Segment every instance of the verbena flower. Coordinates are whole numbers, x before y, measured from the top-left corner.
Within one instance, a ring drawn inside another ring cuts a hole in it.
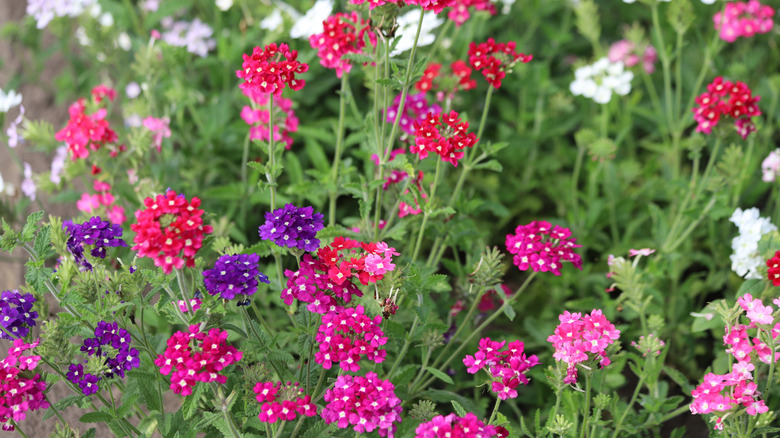
[[[480,420],[475,414],[469,412],[464,417],[460,417],[453,413],[446,416],[438,415],[427,422],[422,423],[415,429],[415,438],[445,438],[452,437],[491,438],[498,435],[496,426],[487,425]]]
[[[481,71],[487,82],[495,88],[500,88],[503,79],[513,66],[520,62],[527,63],[533,59],[532,55],[527,55],[516,50],[516,43],[512,41],[505,43],[496,43],[493,38],[489,38],[486,42],[478,44],[474,42],[470,43],[468,53],[470,65],[477,71]]]
[[[266,222],[259,229],[259,235],[262,240],[270,240],[282,247],[296,248],[306,251],[313,251],[319,248],[320,240],[316,238],[317,232],[324,228],[324,217],[322,213],[314,212],[313,207],[297,207],[292,204],[286,204],[285,207],[265,213]]]
[[[526,375],[527,371],[540,363],[536,355],[527,356],[524,352],[524,343],[518,340],[509,343],[493,341],[489,338],[482,338],[479,344],[479,348],[475,355],[467,355],[462,361],[467,367],[467,373],[474,374],[483,369],[489,374],[492,380],[491,389],[501,400],[518,397],[517,387],[521,384],[526,385],[530,382]],[[505,345],[507,350],[500,351]]]
[[[774,182],[780,173],[780,148],[769,152],[767,156],[763,161],[761,166],[762,168],[762,180],[765,182]]]
[[[161,153],[162,143],[163,139],[171,137],[171,131],[169,127],[170,120],[168,117],[160,118],[156,118],[149,116],[143,120],[143,126],[153,133],[152,141],[152,145],[156,147],[157,151]]]
[[[261,93],[254,90],[246,88],[242,90],[244,94],[251,98],[255,104],[255,109],[249,106],[243,106],[241,113],[241,117],[250,126],[250,139],[256,139],[267,141],[270,139],[269,129],[270,119],[270,113],[268,109],[270,95],[266,93]],[[273,102],[274,120],[273,133],[275,143],[284,142],[286,151],[290,149],[294,139],[289,134],[298,131],[299,121],[293,109],[293,101],[282,97],[275,97]]]
[[[588,360],[599,360],[599,364],[602,368],[610,364],[611,360],[607,357],[606,348],[619,338],[620,333],[599,309],[595,309],[589,314],[584,316],[580,313],[570,313],[566,311],[559,316],[560,323],[553,334],[548,337],[547,341],[551,343],[555,349],[553,357],[567,365],[567,375],[562,382],[570,384],[576,383],[578,374],[577,365]]]
[[[556,276],[561,275],[560,270],[564,262],[570,262],[578,269],[582,270],[582,261],[580,256],[572,251],[582,245],[576,245],[576,239],[571,237],[571,231],[567,228],[552,225],[545,221],[534,221],[526,225],[518,225],[513,235],[506,235],[506,248],[513,256],[513,262],[522,272],[531,269],[538,272],[551,272]]]
[[[631,71],[626,71],[623,62],[612,62],[606,57],[600,59],[593,64],[584,66],[579,68],[575,71],[575,79],[570,85],[569,90],[576,96],[583,96],[591,99],[600,104],[605,104],[610,101],[613,93],[620,95],[627,95],[631,89],[631,81],[634,75]]]
[[[1,292],[0,301],[0,324],[4,328],[0,333],[0,338],[5,339],[12,340],[26,336],[29,332],[30,328],[35,326],[38,312],[31,310],[36,300],[32,294],[23,294],[17,290],[6,291]]]
[[[22,100],[22,95],[17,93],[13,90],[5,92],[0,88],[0,113],[5,113],[12,108],[21,104]]]
[[[179,47],[184,47],[189,52],[205,58],[208,52],[216,47],[216,39],[212,38],[213,32],[211,27],[196,17],[192,22],[180,21],[174,21],[172,17],[167,17],[160,21],[164,30],[161,35],[161,40],[172,46]]]
[[[13,340],[13,346],[9,348],[7,356],[0,361],[0,424],[5,431],[14,431],[15,427],[11,420],[16,424],[26,419],[26,413],[50,407],[44,395],[47,385],[38,373],[32,374],[42,357],[38,356],[22,356],[23,351],[34,349],[38,344],[37,340],[31,344],[27,344],[21,339]]]
[[[641,62],[643,68],[646,73],[650,74],[655,71],[655,63],[658,58],[657,50],[651,45],[647,45],[642,52],[636,44],[631,41],[625,39],[616,42],[611,45],[608,54],[608,58],[610,62],[622,62],[627,67],[633,67]]]
[[[256,395],[256,399],[262,406],[258,417],[261,422],[269,423],[273,423],[278,420],[283,421],[292,421],[299,415],[310,417],[317,415],[317,408],[316,404],[312,403],[310,395],[301,395],[303,391],[297,382],[293,385],[290,381],[285,384],[281,382],[259,382],[254,386],[253,390]]]
[[[343,429],[351,427],[357,433],[371,432],[376,430],[381,437],[387,436],[392,438],[397,428],[397,423],[401,422],[401,401],[394,393],[395,386],[388,380],[379,379],[376,373],[369,372],[364,376],[341,375],[337,378],[333,387],[327,390],[323,397],[326,404],[322,410],[321,416],[327,424],[335,423],[338,428]]]
[[[15,119],[11,121],[7,129],[6,130],[6,134],[8,138],[7,144],[10,148],[14,148],[23,143],[25,138],[19,133],[19,127],[24,119],[25,109],[24,105],[19,105],[19,113]]]
[[[271,43],[263,48],[255,47],[251,56],[243,54],[242,70],[236,71],[236,76],[245,80],[240,85],[241,89],[251,89],[258,92],[272,94],[276,97],[280,97],[283,89],[288,86],[293,90],[301,90],[305,84],[304,80],[296,78],[296,75],[308,72],[308,64],[297,61],[298,51],[290,50],[287,44],[278,45]]]
[[[734,83],[725,80],[720,76],[715,78],[713,82],[707,86],[707,92],[703,93],[696,98],[697,107],[692,108],[694,119],[698,124],[696,131],[710,134],[713,127],[717,125],[722,116],[734,119],[737,132],[745,140],[750,133],[756,130],[751,118],[762,114],[757,104],[761,96],[752,96],[752,91],[743,83],[738,81]]]
[[[324,67],[336,70],[337,77],[341,78],[343,73],[349,73],[352,65],[350,60],[341,58],[347,53],[361,53],[366,45],[366,39],[374,48],[377,43],[377,36],[370,28],[370,21],[362,19],[357,11],[350,13],[338,13],[327,18],[323,23],[323,32],[312,35],[309,39],[312,48],[317,49],[320,62]]]
[[[713,19],[715,29],[719,31],[719,35],[721,39],[730,43],[734,42],[738,37],[749,38],[757,34],[762,34],[770,32],[774,24],[773,20],[774,10],[771,6],[763,5],[758,0],[751,0],[746,2],[729,2],[725,3],[723,12],[716,12]]]
[[[83,340],[80,351],[87,356],[94,356],[102,358],[107,370],[99,375],[85,372],[85,368],[80,364],[70,364],[66,378],[75,385],[80,387],[84,395],[89,395],[98,392],[99,388],[98,382],[104,379],[109,379],[116,376],[123,379],[126,371],[140,367],[139,351],[130,346],[132,339],[129,332],[119,327],[116,322],[111,323],[100,320],[94,331],[94,336]]]
[[[454,22],[458,27],[465,23],[471,16],[470,10],[482,10],[487,12],[492,15],[496,15],[497,11],[494,3],[490,0],[454,0],[451,5],[451,9],[448,13],[448,18]]]
[[[227,376],[218,373],[228,366],[241,360],[243,353],[235,348],[227,344],[228,332],[213,328],[207,333],[200,332],[199,324],[190,325],[188,332],[178,331],[168,338],[166,351],[153,362],[160,368],[160,373],[167,376],[171,373],[171,381],[170,388],[175,393],[184,396],[190,395],[197,382],[217,382],[223,384],[227,381]]]
[[[439,114],[443,109],[435,103],[429,104],[424,92],[421,93],[409,94],[406,99],[404,106],[404,110],[398,123],[398,125],[405,134],[410,135],[414,135],[415,129],[414,125],[415,123],[424,121],[428,114]],[[394,99],[393,104],[387,108],[387,123],[394,123],[399,113],[401,95],[399,93]]]
[[[367,2],[370,10],[375,8],[389,3],[392,4],[398,4],[398,0],[350,0],[350,4],[362,4]]]
[[[475,89],[477,84],[476,80],[471,78],[472,69],[462,60],[457,60],[450,64],[449,71],[442,74],[442,65],[438,63],[432,63],[428,65],[419,81],[415,84],[415,88],[423,92],[430,91],[437,91],[437,97],[439,100],[452,99],[457,91]]]
[[[386,350],[378,348],[386,344],[387,338],[381,328],[382,316],[378,315],[373,318],[366,316],[363,306],[359,305],[355,308],[347,308],[339,312],[330,312],[322,315],[322,321],[315,339],[319,344],[315,357],[315,362],[322,365],[324,369],[330,369],[336,361],[344,371],[355,372],[361,369],[359,362],[363,356],[376,363],[382,363],[386,357]]]
[[[778,229],[772,224],[768,218],[759,217],[759,210],[755,208],[744,210],[737,208],[734,212],[729,220],[737,226],[739,230],[739,235],[732,240],[732,246],[733,252],[730,258],[732,262],[732,270],[738,275],[747,279],[760,279],[764,277],[758,272],[758,268],[765,262],[758,253],[758,244],[762,236]]]
[[[462,122],[457,112],[452,111],[448,114],[435,114],[429,113],[423,121],[414,123],[415,131],[415,143],[410,146],[410,152],[418,154],[420,159],[427,158],[429,151],[438,154],[442,160],[448,162],[457,167],[459,161],[464,155],[464,149],[473,147],[478,140],[475,134],[467,132],[469,122]]]
[[[64,16],[76,17],[80,15],[93,5],[97,4],[97,0],[29,0],[27,4],[26,13],[34,17],[37,29],[42,29],[46,27],[50,21],[56,17],[66,17]]]
[[[774,286],[780,286],[780,251],[776,251],[773,257],[772,257],[766,261],[767,271],[767,276]]]
[[[69,108],[70,119],[66,127],[55,133],[55,139],[66,143],[71,153],[71,159],[86,158],[89,156],[89,150],[96,150],[108,143],[117,142],[117,135],[110,127],[109,122],[105,119],[107,112],[105,108],[101,108],[92,114],[86,114],[86,100],[82,98],[73,103]]]
[[[155,266],[161,267],[166,274],[171,273],[174,268],[180,269],[184,266],[193,267],[195,255],[202,245],[204,235],[212,232],[212,227],[208,225],[203,225],[202,210],[197,208],[200,204],[200,200],[194,196],[191,202],[186,199],[183,194],[177,195],[175,191],[169,189],[165,195],[158,195],[154,198],[145,198],[144,203],[145,209],[135,211],[137,223],[131,225],[131,229],[136,233],[132,249],[138,252],[138,257],[148,257],[153,259]]]
[[[69,251],[74,257],[75,261],[84,269],[88,270],[92,270],[92,266],[84,256],[84,248],[86,244],[92,246],[90,253],[93,257],[105,258],[107,254],[107,248],[118,247],[128,247],[127,243],[122,238],[123,230],[120,225],[104,221],[98,216],[94,216],[87,221],[79,224],[69,221],[64,221],[63,228],[68,230],[69,236],[66,246]]]
[[[259,255],[254,254],[223,255],[217,260],[213,269],[203,271],[204,280],[206,289],[210,295],[219,295],[221,299],[230,300],[240,295],[248,297],[257,292],[259,282],[270,283],[268,277],[259,271]]]

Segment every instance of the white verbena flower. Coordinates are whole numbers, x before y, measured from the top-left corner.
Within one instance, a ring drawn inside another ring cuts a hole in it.
[[[225,11],[229,10],[233,5],[233,0],[216,0],[216,5],[220,10]]]
[[[51,164],[50,181],[55,184],[59,184],[62,179],[62,172],[63,172],[68,154],[68,148],[66,144],[57,148],[53,159]]]
[[[262,29],[270,31],[274,31],[283,25],[283,18],[279,9],[275,9],[271,14],[260,21],[259,26]]]
[[[125,90],[126,96],[130,99],[134,99],[140,95],[141,91],[141,87],[138,83],[134,82],[131,82],[126,86]]]
[[[24,172],[24,179],[21,185],[21,189],[25,196],[29,198],[34,202],[36,198],[37,189],[36,185],[33,179],[32,180],[33,175],[31,167],[27,162],[23,162]]]
[[[18,129],[19,125],[22,123],[25,112],[24,105],[20,105],[19,113],[15,119],[10,123],[6,131],[8,138],[8,145],[10,148],[14,148],[24,141],[23,137],[19,134]]]
[[[415,9],[397,18],[397,26],[396,35],[400,36],[400,40],[396,46],[395,50],[391,52],[391,56],[396,56],[412,48],[420,14]],[[423,21],[417,45],[419,47],[432,44],[435,40],[436,36],[433,32],[435,29],[444,23],[444,19],[438,17],[434,12],[430,11],[424,13]]]
[[[729,220],[737,226],[739,230],[739,235],[732,240],[732,250],[734,251],[730,258],[732,262],[732,270],[740,276],[746,279],[761,279],[763,278],[758,272],[758,268],[762,265],[763,260],[758,253],[758,244],[762,236],[769,233],[777,230],[777,227],[771,223],[769,219],[759,216],[759,210],[755,208],[744,210],[737,208],[732,215]]]
[[[780,173],[780,148],[770,152],[768,156],[764,159],[761,166],[763,174],[762,179],[765,182],[774,182],[776,178]]]
[[[67,16],[74,17],[81,15],[86,10],[96,4],[98,0],[28,0],[26,11],[28,15],[33,16],[36,21],[36,28],[41,29],[46,27],[50,21],[56,17],[63,17]]]
[[[0,113],[5,113],[12,108],[17,106],[21,103],[22,99],[22,95],[17,93],[13,90],[8,91],[7,93],[0,89]]]
[[[295,39],[300,38],[308,38],[312,35],[323,32],[323,21],[326,20],[333,10],[334,2],[331,0],[317,0],[315,4],[306,13],[306,14],[297,20],[290,31],[290,37]]]
[[[593,99],[597,103],[604,104],[609,102],[613,93],[620,95],[627,95],[631,89],[631,81],[633,78],[633,72],[625,70],[624,64],[619,61],[612,63],[606,57],[600,59],[593,64],[584,66],[579,68],[575,71],[575,79],[570,85],[570,91],[576,96],[582,95],[582,96]]]
[[[6,183],[3,178],[1,173],[0,176],[0,196],[4,195],[9,197],[13,197],[15,194],[15,187],[10,183]]]

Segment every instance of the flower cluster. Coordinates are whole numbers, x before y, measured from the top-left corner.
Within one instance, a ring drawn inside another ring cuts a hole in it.
[[[442,110],[438,104],[429,104],[424,93],[408,94],[404,107],[404,112],[400,115],[399,126],[403,132],[409,135],[414,135],[414,124],[423,121],[428,114],[439,114]],[[394,123],[399,112],[401,95],[400,94],[395,97],[393,104],[387,108],[387,122]]]
[[[76,17],[80,15],[86,10],[97,3],[97,0],[29,0],[27,4],[26,13],[34,18],[38,29],[44,29],[48,24],[52,20],[56,17],[66,17],[64,16]]]
[[[212,37],[213,33],[213,29],[196,17],[192,22],[180,21],[174,21],[172,17],[164,17],[161,23],[164,31],[161,35],[161,40],[172,46],[179,47],[185,47],[188,52],[204,57],[208,54],[208,52],[216,47],[216,40]]]
[[[460,417],[453,413],[446,416],[438,415],[429,421],[420,424],[415,431],[415,438],[435,438],[458,437],[483,438],[491,438],[497,436],[498,432],[496,426],[486,425],[473,413],[467,413],[464,417]]]
[[[169,125],[171,120],[167,117],[161,118],[156,118],[149,116],[143,120],[142,125],[153,133],[152,143],[156,148],[158,152],[161,152],[163,138],[171,138],[171,131]]]
[[[81,98],[69,107],[69,113],[70,119],[65,127],[55,134],[55,139],[66,143],[71,153],[71,159],[87,158],[91,150],[95,151],[106,144],[117,141],[117,134],[110,127],[109,123],[105,118],[108,110],[101,108],[92,114],[86,114],[86,100]]]
[[[411,4],[415,4],[421,7],[423,10],[432,12],[438,14],[444,10],[444,8],[450,7],[454,6],[456,0],[408,0],[404,3]]]
[[[524,352],[524,343],[518,340],[513,341],[506,345],[506,341],[493,341],[489,338],[482,338],[479,343],[479,348],[475,355],[468,355],[462,360],[467,367],[467,373],[474,374],[482,369],[486,370],[492,379],[491,389],[501,400],[518,397],[517,387],[521,384],[526,385],[530,382],[526,375],[527,370],[540,363],[536,355],[527,356]],[[507,350],[500,351],[505,345]]]
[[[268,277],[259,271],[259,256],[254,253],[233,255],[226,254],[218,258],[213,269],[203,271],[204,280],[206,289],[211,296],[219,294],[221,299],[230,300],[241,294],[246,298],[257,292],[259,282],[270,283]]]
[[[600,59],[593,64],[584,66],[575,70],[575,79],[570,85],[570,91],[576,96],[583,96],[592,99],[597,103],[602,104],[608,103],[611,99],[613,93],[625,96],[631,91],[631,81],[634,75],[631,71],[626,71],[623,62],[612,62],[606,57]]]
[[[767,270],[767,278],[771,281],[774,286],[780,286],[780,251],[776,251],[773,257],[767,260],[766,264],[768,269]]]
[[[378,364],[386,359],[386,350],[378,348],[387,343],[387,338],[381,328],[382,315],[377,315],[372,319],[365,315],[363,306],[359,305],[355,308],[347,308],[340,312],[330,312],[322,315],[322,323],[319,328],[315,339],[319,344],[319,351],[315,353],[315,362],[322,365],[326,369],[330,369],[334,362],[338,362],[344,371],[355,372],[360,370],[359,362],[362,355]]]
[[[739,37],[749,38],[757,34],[762,34],[770,32],[773,26],[773,22],[774,10],[771,6],[763,5],[757,0],[750,0],[746,2],[729,2],[724,5],[724,11],[716,13],[713,17],[714,25],[715,29],[720,31],[719,34],[721,39],[730,43],[734,42]]]
[[[98,382],[103,379],[109,379],[116,375],[123,379],[126,371],[140,366],[139,350],[130,347],[131,339],[129,332],[118,327],[116,322],[110,323],[100,321],[94,331],[94,337],[84,339],[80,351],[89,356],[100,357],[107,368],[101,373],[97,375],[86,372],[82,364],[71,364],[66,375],[67,379],[82,390],[83,395],[93,394],[99,391]]]
[[[775,149],[777,150],[770,151],[769,155],[764,159],[761,166],[762,168],[762,180],[765,182],[774,182],[780,173],[780,149]]]
[[[622,62],[627,67],[633,67],[641,62],[643,68],[646,73],[650,74],[655,71],[655,63],[658,58],[657,50],[651,45],[647,45],[643,50],[631,41],[625,39],[616,42],[611,45],[608,54],[609,61],[613,63]]]
[[[750,325],[738,324],[725,327],[724,343],[727,352],[736,359],[729,374],[721,375],[710,373],[705,376],[702,384],[692,391],[693,400],[690,406],[692,414],[720,413],[743,407],[749,415],[756,415],[769,411],[763,399],[759,400],[760,393],[752,375],[760,361],[767,364],[780,360],[780,353],[774,353],[767,343],[770,335],[774,340],[780,333],[780,322],[775,323],[773,316],[774,309],[771,305],[766,307],[760,299],[755,299],[748,293],[736,300],[740,307],[746,312],[745,316],[750,320]],[[724,415],[716,418],[715,429],[722,430]],[[765,331],[758,330],[757,325],[773,328]],[[752,338],[748,330],[757,330],[757,334]],[[772,302],[780,307],[780,298]]]
[[[342,59],[343,55],[350,53],[361,53],[366,45],[366,37],[372,46],[377,46],[377,36],[370,28],[370,21],[362,19],[357,11],[351,13],[338,13],[327,18],[323,23],[323,32],[310,36],[310,43],[313,49],[317,49],[320,62],[324,67],[336,70],[337,77],[341,78],[343,73],[348,73],[351,69],[351,62],[347,59]]]
[[[69,236],[67,243],[67,249],[73,255],[76,262],[85,270],[92,270],[92,266],[84,255],[84,245],[94,245],[90,253],[94,257],[105,258],[107,254],[107,248],[114,247],[128,247],[127,243],[122,238],[123,230],[120,225],[104,221],[99,216],[95,216],[80,224],[77,224],[69,220],[64,222],[63,228],[67,229]]]
[[[567,366],[567,375],[562,382],[572,384],[577,381],[577,364],[592,359],[598,359],[602,368],[610,364],[611,360],[607,357],[606,348],[619,338],[620,332],[602,313],[600,309],[594,309],[590,314],[583,317],[581,313],[572,313],[565,311],[559,317],[560,323],[556,328],[554,334],[549,336],[547,341],[554,345],[555,351],[553,357],[557,360],[564,362]]]
[[[46,383],[39,374],[32,374],[40,360],[40,356],[23,356],[22,352],[35,348],[38,344],[38,340],[29,345],[21,339],[15,339],[5,358],[0,361],[0,423],[4,431],[15,431],[14,423],[18,423],[26,418],[26,412],[48,408],[49,404],[45,398]]]
[[[396,423],[401,422],[401,401],[394,393],[395,386],[388,380],[379,379],[376,373],[370,372],[364,377],[360,376],[342,375],[337,378],[333,387],[326,391],[322,399],[327,403],[321,412],[321,416],[327,424],[336,423],[337,427],[341,429],[347,428],[351,425],[354,431],[358,433],[370,432],[376,430],[381,437],[393,437],[397,427]]]
[[[0,297],[0,323],[3,329],[0,333],[0,339],[6,339],[11,340],[24,337],[29,333],[29,329],[36,325],[37,312],[32,310],[33,305],[37,299],[31,294],[23,294],[16,290],[10,291],[3,291]]]
[[[448,18],[454,22],[458,27],[465,23],[470,17],[469,9],[486,11],[492,15],[496,15],[497,11],[494,3],[489,0],[454,0],[450,10],[448,13]]]
[[[758,252],[758,244],[762,236],[769,233],[778,230],[776,226],[772,224],[768,218],[760,217],[758,208],[753,208],[744,210],[737,208],[732,215],[729,220],[737,226],[739,230],[739,235],[732,240],[732,245],[733,253],[730,257],[732,264],[732,270],[740,276],[746,279],[760,279],[764,277],[758,272],[758,268],[762,265],[764,261]]]
[[[321,314],[342,311],[344,305],[350,302],[353,296],[362,296],[362,292],[351,279],[357,278],[363,285],[375,283],[383,278],[385,273],[396,269],[391,257],[400,254],[383,242],[375,243],[364,243],[338,236],[331,244],[318,250],[316,260],[306,253],[302,260],[297,271],[286,270],[284,274],[287,278],[286,288],[282,290],[281,297],[286,305],[291,305],[295,299],[308,303],[308,311]],[[358,253],[357,249],[362,249],[364,253]]]
[[[253,389],[257,401],[262,404],[261,410],[258,417],[261,422],[272,423],[276,422],[277,420],[288,421],[294,420],[298,414],[309,417],[317,415],[317,406],[311,402],[311,395],[299,396],[304,392],[296,382],[294,386],[289,382],[285,385],[281,382],[274,383],[270,382],[257,382]]]
[[[241,360],[243,353],[234,347],[227,345],[228,332],[213,328],[207,333],[200,332],[199,324],[190,325],[188,332],[178,331],[167,341],[167,347],[164,353],[158,356],[154,363],[160,368],[160,373],[166,376],[172,372],[170,388],[175,393],[184,396],[190,395],[197,382],[217,382],[223,384],[227,381],[227,377],[218,373],[226,367]]]
[[[503,79],[513,66],[519,62],[526,63],[530,62],[534,56],[516,52],[516,43],[511,41],[506,43],[497,43],[490,37],[486,42],[478,44],[471,42],[468,53],[470,65],[477,71],[481,71],[487,82],[495,88],[499,88]]]
[[[419,90],[425,92],[431,90],[440,90],[436,97],[440,100],[451,99],[458,90],[468,90],[476,88],[477,83],[476,80],[471,78],[472,69],[462,60],[456,60],[450,66],[450,72],[446,74],[441,73],[442,65],[438,63],[432,63],[427,66],[421,78],[414,86]]]
[[[515,234],[506,236],[506,248],[513,256],[513,263],[522,271],[526,271],[529,267],[535,271],[550,272],[557,276],[561,275],[560,270],[563,262],[571,262],[577,269],[582,269],[582,261],[580,255],[574,253],[573,249],[582,246],[575,244],[576,239],[571,237],[571,231],[567,228],[552,225],[545,221],[534,221],[526,225],[518,225],[515,230]]]
[[[97,212],[101,207],[105,207],[105,211],[106,215],[111,222],[115,224],[122,224],[126,219],[124,212],[124,207],[115,204],[116,198],[111,192],[111,184],[94,179],[93,184],[93,188],[96,193],[90,194],[85,191],[77,202],[77,208],[81,211],[90,214]]]
[[[256,105],[255,109],[249,106],[243,106],[241,113],[241,117],[250,127],[250,139],[258,139],[264,141],[269,141],[270,112],[268,108],[270,99],[270,95],[266,93],[261,93],[253,90],[243,89],[244,93],[253,100]],[[290,134],[298,130],[299,121],[293,109],[293,101],[282,97],[274,97],[273,104],[271,109],[274,113],[273,137],[275,143],[283,142],[288,151],[291,147],[293,140]]]
[[[272,94],[276,97],[280,97],[283,89],[288,86],[293,90],[301,90],[304,86],[306,81],[296,78],[296,74],[305,73],[308,69],[308,64],[297,61],[298,51],[290,50],[287,44],[279,44],[271,43],[263,48],[255,47],[251,56],[243,54],[242,70],[236,71],[237,77],[246,80],[239,85],[241,89],[252,89],[262,93]]]
[[[292,204],[286,204],[285,207],[265,213],[265,223],[259,227],[259,235],[262,240],[272,240],[277,246],[295,248],[305,251],[313,251],[319,248],[320,240],[316,238],[316,233],[324,228],[324,217],[322,213],[314,212],[313,207],[297,207]]]
[[[415,122],[415,143],[410,146],[410,152],[418,154],[420,159],[425,159],[430,151],[439,155],[443,161],[448,162],[457,167],[459,161],[464,155],[463,149],[473,147],[478,140],[474,133],[467,133],[469,122],[462,122],[457,112],[452,111],[448,114],[436,114],[430,113],[420,122]]]
[[[190,203],[183,194],[177,195],[175,191],[169,189],[165,195],[158,195],[154,198],[148,198],[144,200],[145,209],[135,211],[137,223],[131,225],[131,229],[136,233],[132,250],[138,251],[138,257],[149,257],[153,259],[155,266],[161,267],[166,274],[172,273],[173,268],[180,269],[184,266],[193,267],[195,255],[202,245],[204,235],[212,232],[212,227],[208,225],[203,225],[202,210],[197,208],[200,204],[200,200],[194,197]]]
[[[728,116],[734,119],[736,130],[743,139],[747,138],[750,133],[756,130],[751,118],[762,114],[757,104],[761,96],[752,96],[752,91],[742,82],[733,83],[729,81],[724,81],[722,77],[716,77],[712,83],[708,85],[707,92],[701,94],[695,100],[698,106],[692,109],[695,121],[699,124],[695,131],[710,134],[713,127],[717,125],[721,117]]]

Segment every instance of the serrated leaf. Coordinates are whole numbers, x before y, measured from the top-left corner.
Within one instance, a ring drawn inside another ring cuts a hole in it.
[[[461,417],[465,417],[467,414],[466,410],[457,402],[454,400],[452,400],[451,403],[456,414]]]
[[[416,306],[414,309],[419,319],[421,324],[425,324],[427,321],[432,311],[432,309],[428,306]]]
[[[37,223],[43,218],[44,211],[36,211],[28,216],[25,224],[21,232],[20,240],[24,242],[28,242],[33,240],[36,229],[38,227]]]
[[[41,260],[47,259],[55,254],[55,252],[52,247],[50,238],[51,236],[51,227],[48,225],[44,225],[36,235],[33,248],[37,258]]]
[[[323,432],[328,429],[328,425],[323,421],[319,421],[310,428],[303,433],[302,438],[317,438],[321,437]]]
[[[79,419],[80,422],[85,423],[90,423],[105,422],[115,419],[111,414],[103,412],[91,412],[81,416]]]
[[[77,402],[85,396],[82,395],[70,395],[66,397],[55,402],[54,405],[58,411],[63,410]],[[44,421],[51,417],[55,415],[54,409],[48,409],[44,415],[42,421]]]
[[[450,376],[443,372],[435,368],[429,367],[425,367],[425,370],[429,372],[439,379],[449,384],[454,384],[454,382]],[[453,400],[453,404],[456,403]]]
[[[96,434],[96,429],[94,428],[89,428],[82,437],[83,438],[95,438]]]
[[[145,404],[149,410],[154,410],[161,411],[160,401],[157,390],[157,385],[152,383],[152,381],[140,381],[138,386],[140,390],[142,397]]]
[[[197,383],[191,395],[185,397],[180,410],[185,420],[189,420],[194,415],[197,410],[199,401],[200,401],[201,397],[204,392],[207,385],[203,384],[202,383]]]

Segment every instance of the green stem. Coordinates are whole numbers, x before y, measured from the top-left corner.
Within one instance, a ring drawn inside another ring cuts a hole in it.
[[[582,425],[580,438],[585,438],[587,434],[587,425],[589,417],[591,392],[591,377],[589,373],[585,373],[586,390],[585,391],[585,404],[583,418],[583,425]]]
[[[492,413],[489,419],[487,424],[489,425],[493,424],[493,422],[498,412],[501,400],[498,396],[496,400]]]
[[[448,204],[449,208],[453,206],[459,195],[467,175],[473,166],[473,160],[477,145],[481,142],[486,124],[487,115],[488,115],[490,107],[492,95],[494,90],[494,86],[488,86],[488,90],[486,95],[485,102],[478,129],[476,142],[468,154],[468,158],[464,164],[464,167]]]
[[[625,410],[618,421],[615,425],[615,428],[613,433],[612,438],[617,438],[619,432],[621,428],[624,421],[631,410],[631,408],[635,402],[641,389],[644,379],[644,370],[642,375],[640,376],[639,380],[636,385],[632,396]]]
[[[416,261],[421,245],[422,240],[430,213],[433,206],[437,186],[440,174],[441,164],[442,160],[438,159],[437,160],[436,168],[433,185],[431,189],[431,193],[424,210],[422,223],[419,230],[417,238],[412,257],[412,264]]]
[[[290,438],[295,438],[297,435],[298,431],[300,428],[305,417],[303,415],[299,415],[299,418],[290,436]]]
[[[227,400],[224,395],[220,386],[215,384],[212,381],[211,387],[219,403],[219,408],[231,434],[232,438],[242,438],[234,418],[228,406]]]
[[[14,425],[16,431],[18,431],[20,435],[24,438],[28,438],[28,435],[24,433],[24,432],[17,422],[11,419],[10,422],[11,420],[12,425]]]
[[[316,385],[314,391],[310,394],[312,397],[312,402],[314,403],[318,402],[321,397],[324,393],[323,391],[323,394],[318,394],[321,388],[324,381],[325,375],[327,370],[323,368],[319,377]]]
[[[242,160],[241,165],[241,174],[242,188],[245,199],[248,200],[250,191],[248,185],[248,163],[250,139],[250,134],[247,132],[243,146]],[[246,218],[248,202],[241,202],[241,215],[242,225],[246,227]]]
[[[411,340],[418,325],[420,321],[419,317],[416,313],[411,328],[409,332],[405,338],[402,348],[392,366],[388,374],[387,380],[391,380],[401,361],[405,356],[408,350]],[[418,293],[418,305],[422,305],[422,295]]]
[[[266,176],[270,186],[271,207],[271,211],[275,210],[276,200],[276,176],[275,167],[276,163],[275,158],[274,120],[274,116],[273,103],[274,99],[273,94],[269,94],[269,101],[268,105],[269,109],[269,152],[268,150],[270,167]]]
[[[348,74],[343,72],[341,79],[341,85],[339,111],[339,117],[338,122],[336,147],[332,171],[332,180],[333,188],[330,194],[329,217],[329,225],[335,225],[336,213],[336,203],[338,196],[338,189],[339,181],[338,176],[343,143],[344,131],[344,121],[348,80],[347,82]]]
[[[183,277],[182,269],[175,269],[176,276],[180,291],[180,294],[189,312],[189,315],[193,315],[193,309],[185,291],[186,287],[185,286],[186,282]],[[176,307],[178,308],[178,304]]]

